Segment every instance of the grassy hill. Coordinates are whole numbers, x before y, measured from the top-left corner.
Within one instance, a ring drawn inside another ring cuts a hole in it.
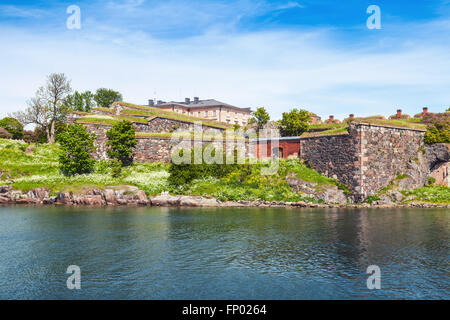
[[[96,169],[94,173],[67,177],[61,174],[59,168],[58,160],[59,146],[56,144],[28,144],[23,141],[0,139],[0,172],[2,172],[0,180],[1,185],[12,179],[14,188],[25,192],[37,187],[48,187],[52,192],[65,191],[71,191],[76,192],[84,188],[103,188],[107,186],[132,185],[136,186],[150,194],[157,194],[167,189],[167,165],[161,164],[143,164],[137,163],[130,167],[123,170],[123,177],[119,178],[113,178],[110,173],[110,170],[105,161],[101,161],[97,162]]]
[[[0,169],[1,173],[0,184],[5,184],[11,181],[14,188],[25,192],[37,187],[47,187],[54,193],[61,191],[79,192],[87,188],[103,188],[107,186],[135,185],[150,195],[155,195],[167,190],[171,193],[214,196],[222,200],[243,200],[258,199],[278,201],[285,200],[296,201],[303,199],[292,191],[284,178],[290,172],[294,172],[299,178],[316,183],[320,186],[338,184],[335,180],[324,177],[295,160],[281,160],[279,174],[268,176],[261,175],[262,164],[252,166],[250,173],[237,171],[222,179],[200,179],[180,188],[171,188],[168,184],[168,164],[156,163],[135,163],[128,168],[124,168],[122,178],[113,178],[106,161],[98,161],[94,173],[66,177],[59,171],[58,158],[59,148],[57,144],[28,144],[23,141],[0,139]],[[240,176],[244,179],[236,179]]]
[[[111,171],[106,161],[98,161],[94,173],[66,177],[60,173],[58,161],[59,146],[55,144],[28,144],[23,141],[0,139],[0,185],[11,183],[14,188],[25,192],[37,187],[46,187],[54,194],[60,191],[77,193],[89,188],[97,188],[102,189],[108,186],[132,185],[138,187],[149,195],[159,194],[163,191],[168,191],[173,194],[186,194],[215,197],[221,200],[252,200],[259,199],[271,201],[315,201],[298,195],[290,188],[285,179],[287,174],[293,173],[302,180],[316,183],[318,188],[335,185],[346,190],[346,188],[333,179],[325,177],[313,170],[308,168],[298,160],[280,160],[278,174],[272,175],[261,175],[262,164],[251,165],[250,170],[238,170],[221,179],[209,178],[194,180],[191,184],[176,188],[170,187],[168,183],[168,164],[156,163],[135,163],[131,166],[123,169],[122,178],[112,178]],[[408,197],[408,201],[418,200],[423,202],[442,203],[450,203],[448,187],[429,186],[405,192]]]

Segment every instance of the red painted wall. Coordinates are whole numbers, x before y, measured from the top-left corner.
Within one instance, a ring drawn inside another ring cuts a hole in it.
[[[284,140],[278,141],[278,147],[282,153],[282,157],[286,159],[290,156],[298,156],[300,153],[300,140]],[[276,146],[276,142],[274,145],[271,141],[262,141],[257,143],[257,154],[258,158],[268,157],[272,157],[273,150]],[[265,154],[262,153],[265,151]]]

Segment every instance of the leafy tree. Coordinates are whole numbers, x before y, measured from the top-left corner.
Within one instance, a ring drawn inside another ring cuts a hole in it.
[[[450,108],[449,107],[446,111],[446,112],[450,112]]]
[[[295,108],[286,114],[286,112],[282,114],[282,119],[280,122],[281,132],[283,136],[299,136],[308,130],[308,122],[311,116],[309,111],[303,110],[299,110]]]
[[[40,131],[39,134],[43,133],[46,135],[45,142],[49,141],[50,135],[50,128],[49,124],[50,118],[50,114],[49,110],[42,99],[37,93],[35,97],[27,101],[28,106],[25,111],[19,111],[13,114],[24,126],[29,124],[33,124],[37,125],[35,130],[35,132],[37,128]]]
[[[59,158],[60,167],[63,174],[68,175],[83,174],[92,172],[94,169],[96,161],[89,155],[97,149],[94,147],[95,134],[88,133],[85,127],[80,124],[70,124],[64,132],[59,136],[59,142],[61,146],[61,152]]]
[[[137,143],[135,135],[135,128],[131,122],[124,120],[113,125],[113,127],[109,131],[105,132],[108,139],[107,144],[109,148],[107,152],[110,158],[119,160],[125,166],[129,165],[133,162],[132,153],[132,148],[136,146]]]
[[[0,128],[3,128],[13,135],[13,139],[22,139],[23,135],[23,125],[16,119],[11,117],[7,117],[0,120]]]
[[[29,130],[24,130],[23,133],[23,140],[28,143],[36,142],[35,136],[33,131]]]
[[[82,93],[76,91],[72,94],[67,96],[65,100],[65,104],[69,109],[84,112],[90,112],[93,107],[95,107],[94,94],[90,91],[86,91]]]
[[[118,92],[113,90],[104,88],[101,88],[97,90],[95,96],[94,94],[94,99],[98,106],[100,107],[109,108],[111,104],[118,101],[122,101],[123,98],[121,93]]]
[[[270,121],[270,117],[264,107],[259,107],[252,115],[252,122],[256,123],[257,125],[258,131],[262,129],[267,122]]]
[[[33,141],[39,143],[47,143],[48,141],[48,137],[46,129],[40,126],[36,126],[33,133]]]
[[[70,111],[64,102],[66,98],[72,91],[70,84],[70,82],[63,73],[59,74],[54,74],[48,75],[46,85],[40,88],[36,93],[35,97],[31,99],[27,102],[28,106],[26,110],[15,113],[15,117],[24,125],[31,124],[35,124],[42,127],[46,131],[48,143],[55,143],[55,127],[57,121],[64,121],[67,114]]]
[[[57,121],[55,125],[55,138],[58,143],[59,141],[62,133],[64,133],[67,129],[68,125],[66,122],[62,121]]]

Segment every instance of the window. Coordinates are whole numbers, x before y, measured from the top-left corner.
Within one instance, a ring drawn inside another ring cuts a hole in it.
[[[216,117],[216,110],[213,110],[213,116]]]
[[[205,111],[204,113],[206,118],[207,116],[208,118],[208,111]]]
[[[190,116],[193,116],[193,112],[190,112]]]
[[[201,112],[199,111],[198,113],[198,117],[201,117]]]

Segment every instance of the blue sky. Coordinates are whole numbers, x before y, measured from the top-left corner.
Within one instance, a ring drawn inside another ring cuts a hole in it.
[[[424,105],[432,111],[442,111],[450,105],[450,0],[406,1],[325,0],[273,1],[251,0],[236,1],[176,0],[109,0],[100,1],[0,1],[0,64],[3,76],[0,80],[0,95],[4,103],[0,108],[0,117],[22,108],[51,72],[64,72],[72,81],[73,88],[79,90],[94,90],[99,87],[108,87],[121,91],[126,101],[141,104],[154,97],[164,100],[182,100],[187,97],[213,98],[243,107],[266,107],[275,120],[292,107],[306,108],[324,117],[332,114],[341,119],[352,113],[356,115],[393,114],[398,107],[411,114],[419,112]],[[381,10],[381,30],[369,30],[366,26],[368,5],[378,5]],[[68,30],[66,7],[77,4],[81,10],[81,30]]]

